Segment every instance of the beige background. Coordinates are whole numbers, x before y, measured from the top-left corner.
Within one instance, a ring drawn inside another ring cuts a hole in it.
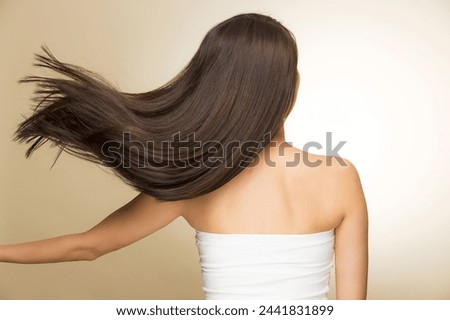
[[[87,230],[136,194],[107,171],[67,155],[62,155],[55,167],[49,170],[57,150],[45,147],[28,160],[24,158],[25,147],[10,140],[22,114],[29,114],[29,99],[34,88],[30,85],[18,85],[16,81],[28,73],[43,72],[32,67],[33,55],[44,42],[63,61],[78,64],[98,72],[124,90],[135,92],[151,90],[169,80],[189,61],[206,33],[213,25],[238,13],[256,12],[270,15],[279,20],[296,34],[300,52],[299,69],[302,77],[297,105],[287,123],[287,138],[299,147],[310,140],[325,144],[325,132],[332,131],[335,146],[340,139],[348,141],[340,153],[358,167],[365,190],[370,213],[370,261],[368,298],[373,299],[450,299],[449,171],[450,33],[450,2],[446,1],[324,1],[105,1],[0,0],[0,162],[0,243],[22,242]],[[135,244],[91,262],[38,265],[0,264],[0,299],[202,299],[201,281],[193,230],[181,219],[168,227]],[[329,297],[334,299],[334,283]]]

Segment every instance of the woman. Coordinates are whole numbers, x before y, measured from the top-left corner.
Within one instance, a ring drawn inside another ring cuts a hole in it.
[[[138,196],[88,231],[35,242],[0,246],[0,262],[43,263],[96,259],[105,254],[126,246],[155,232],[179,217],[183,217],[196,231],[196,243],[199,250],[206,299],[327,299],[330,269],[336,264],[337,299],[365,299],[367,278],[367,212],[363,193],[356,169],[348,160],[308,154],[285,143],[283,124],[295,102],[299,83],[297,67],[297,48],[293,34],[273,18],[257,14],[240,14],[222,22],[208,32],[191,61],[172,81],[153,91],[138,94],[120,92],[101,77],[85,69],[59,61],[44,47],[47,56],[37,55],[38,65],[62,73],[67,78],[27,77],[20,82],[36,82],[38,86],[34,100],[38,102],[33,114],[20,125],[16,133],[16,140],[34,143],[28,148],[27,156],[48,140],[74,155],[109,167],[127,183],[140,192]]]

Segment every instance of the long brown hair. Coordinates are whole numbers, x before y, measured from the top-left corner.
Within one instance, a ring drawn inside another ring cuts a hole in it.
[[[195,55],[181,72],[166,84],[152,91],[141,93],[128,93],[120,91],[99,75],[76,65],[60,62],[45,45],[41,47],[45,54],[35,54],[36,66],[52,69],[67,78],[27,76],[18,83],[36,82],[37,86],[33,99],[36,103],[33,114],[22,122],[16,132],[15,139],[32,144],[26,152],[27,157],[44,143],[50,141],[71,154],[109,167],[127,183],[136,189],[163,201],[169,201],[193,198],[210,192],[225,184],[256,159],[260,151],[270,142],[270,138],[280,129],[294,102],[298,78],[297,65],[297,46],[293,34],[274,18],[249,12],[232,17],[216,25],[207,33]]]

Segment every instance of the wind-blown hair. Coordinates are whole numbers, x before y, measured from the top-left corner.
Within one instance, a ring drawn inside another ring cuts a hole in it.
[[[19,83],[33,82],[37,84],[33,99],[36,103],[33,114],[22,122],[16,131],[15,139],[21,142],[32,143],[26,153],[27,157],[47,141],[76,156],[109,167],[130,186],[162,201],[170,201],[194,198],[215,190],[229,181],[257,158],[259,154],[281,127],[294,104],[298,79],[297,64],[297,46],[293,34],[275,19],[264,15],[251,13],[234,16],[216,25],[207,33],[195,55],[181,72],[166,84],[152,91],[141,93],[128,93],[120,91],[99,75],[76,65],[60,62],[45,45],[41,47],[46,55],[35,54],[36,66],[50,69],[67,77],[26,76]]]

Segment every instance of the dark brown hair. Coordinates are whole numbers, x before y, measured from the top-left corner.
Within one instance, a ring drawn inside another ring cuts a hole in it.
[[[21,123],[14,139],[32,144],[26,152],[27,157],[44,143],[50,141],[71,154],[109,167],[127,183],[136,189],[162,201],[169,201],[192,198],[211,192],[228,182],[252,162],[269,142],[268,136],[273,136],[281,127],[295,100],[297,77],[297,47],[293,34],[275,19],[264,15],[251,13],[237,15],[214,26],[205,36],[198,50],[184,69],[173,79],[166,84],[152,91],[141,93],[128,93],[120,91],[99,75],[78,66],[59,61],[46,46],[41,46],[46,55],[36,54],[36,66],[48,68],[67,77],[26,76],[19,83],[36,82],[37,86],[33,99],[36,103],[33,114]],[[167,141],[175,141],[180,148],[167,148]],[[224,153],[224,145],[227,149],[232,144],[231,152]],[[246,147],[235,142],[251,142]],[[203,143],[203,149],[193,147]]]

